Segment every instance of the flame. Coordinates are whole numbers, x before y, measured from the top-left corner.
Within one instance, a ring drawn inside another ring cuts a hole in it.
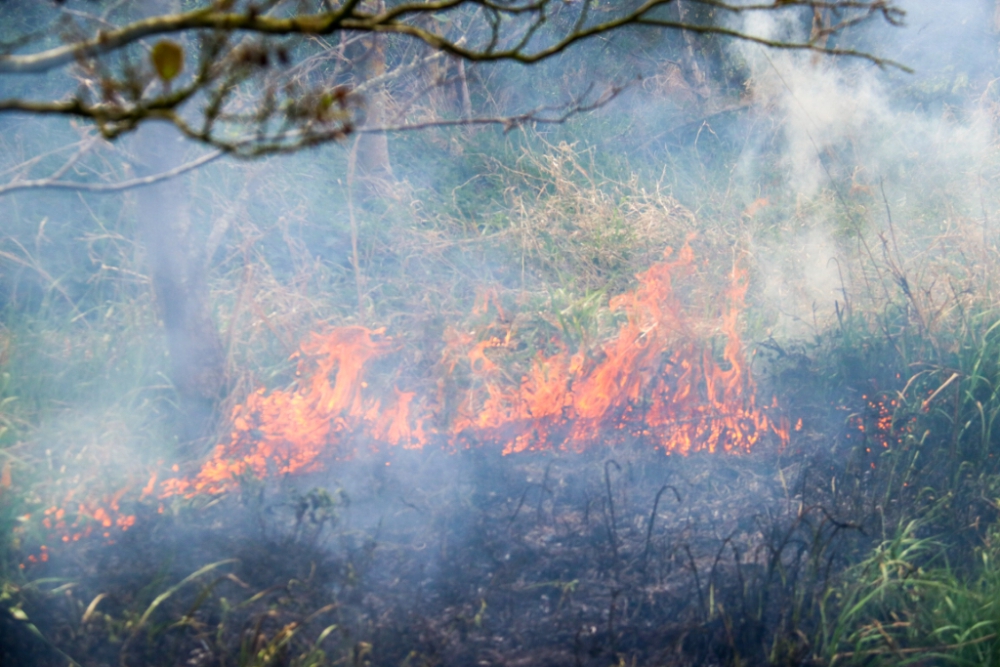
[[[456,448],[490,445],[499,447],[504,454],[551,449],[578,451],[604,443],[638,441],[671,453],[748,451],[770,433],[783,445],[788,442],[790,426],[786,417],[771,418],[777,405],[758,406],[755,387],[738,329],[748,283],[746,271],[734,266],[720,312],[713,318],[697,318],[688,313],[674,289],[674,277],[691,275],[695,256],[688,245],[675,254],[668,248],[663,260],[638,276],[638,289],[611,299],[609,308],[624,317],[615,334],[599,346],[571,351],[556,338],[554,355],[538,354],[520,380],[509,378],[498,358],[512,345],[513,327],[502,338],[448,329],[439,368],[453,377],[460,364],[470,377],[457,404],[448,402],[443,378],[436,398],[419,399],[417,392],[397,389],[384,401],[372,395],[365,378],[371,362],[397,349],[385,332],[351,325],[312,334],[293,358],[299,359],[296,380],[288,389],[254,391],[233,413],[231,435],[192,478],[178,477],[162,482],[160,497],[223,492],[247,474],[255,477],[315,470],[328,458],[350,458],[360,443],[375,450],[384,447],[420,448],[432,442]],[[492,301],[502,320],[507,320],[495,291],[480,292],[473,315],[486,315]],[[712,341],[725,340],[720,356],[713,352]]]
[[[554,448],[580,450],[599,443],[625,439],[642,440],[669,453],[685,454],[701,450],[747,451],[766,433],[773,432],[785,443],[788,438],[788,425],[773,422],[756,404],[756,387],[746,368],[746,355],[737,329],[747,287],[746,272],[734,267],[719,328],[725,339],[721,363],[715,359],[694,318],[689,317],[673,288],[673,276],[689,274],[695,257],[687,245],[671,261],[669,249],[664,260],[640,275],[637,290],[611,299],[610,308],[626,316],[616,335],[595,351],[561,352],[551,356],[538,355],[530,371],[516,386],[504,386],[497,381],[497,365],[485,358],[485,349],[504,346],[496,338],[476,344],[468,353],[470,369],[481,379],[478,388],[470,391],[454,424],[452,437],[501,443],[504,454]]]
[[[258,389],[232,411],[230,433],[194,475],[182,475],[178,466],[152,471],[145,485],[137,480],[113,494],[95,494],[93,499],[76,500],[76,490],[45,511],[39,522],[61,542],[68,543],[99,535],[111,543],[137,520],[123,505],[130,490],[128,509],[142,501],[162,502],[169,497],[221,493],[235,488],[243,477],[263,478],[317,470],[328,460],[351,458],[361,446],[377,452],[393,448],[421,448],[431,444],[454,449],[482,446],[497,447],[505,456],[527,451],[578,450],[631,442],[681,456],[698,451],[748,452],[766,436],[783,446],[789,442],[791,425],[774,400],[760,406],[738,328],[748,284],[746,271],[734,265],[725,291],[705,302],[718,305],[716,313],[694,315],[675,291],[675,279],[687,279],[694,273],[694,255],[689,245],[676,252],[666,250],[663,260],[637,276],[638,288],[609,300],[609,310],[621,319],[615,330],[597,345],[582,344],[575,350],[557,336],[548,341],[550,353],[538,352],[523,372],[512,372],[511,351],[518,348],[515,327],[494,288],[479,291],[471,316],[481,322],[493,307],[498,320],[477,330],[446,329],[436,379],[421,386],[436,385],[437,394],[397,387],[378,391],[367,383],[374,362],[401,349],[384,331],[355,326],[334,327],[311,334],[291,358],[297,361],[296,377],[286,389]],[[864,435],[867,420],[879,435],[891,429],[891,411],[873,401],[874,419],[859,419],[856,426]],[[9,464],[0,469],[0,492],[11,485]],[[20,567],[48,561],[47,546]]]
[[[364,369],[370,361],[387,353],[394,347],[382,330],[371,330],[358,326],[347,326],[312,334],[293,357],[298,359],[297,379],[291,389],[267,392],[262,388],[252,393],[244,404],[236,406],[232,415],[232,430],[228,441],[217,446],[211,458],[193,478],[175,478],[164,481],[161,497],[179,494],[188,495],[218,493],[230,487],[234,481],[245,475],[262,478],[271,474],[286,474],[317,469],[320,456],[336,449],[350,435],[360,430],[369,433],[373,439],[398,446],[423,446],[426,437],[420,424],[411,424],[410,405],[415,393],[396,391],[395,402],[384,408],[379,400],[365,397]],[[340,456],[348,456],[350,452],[340,451]]]
[[[66,543],[80,541],[98,532],[106,540],[113,543],[115,537],[135,526],[136,517],[122,507],[123,500],[130,490],[128,485],[111,494],[98,495],[75,501],[76,491],[70,491],[59,505],[54,505],[44,510],[40,523],[53,536]],[[35,563],[39,560],[28,556],[28,563]],[[41,562],[48,560],[47,554],[42,555]]]

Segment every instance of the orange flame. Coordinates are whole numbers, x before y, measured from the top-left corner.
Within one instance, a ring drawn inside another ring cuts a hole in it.
[[[554,341],[562,350],[550,356],[539,353],[520,382],[509,380],[489,351],[499,355],[511,344],[512,329],[504,339],[449,330],[441,366],[450,375],[463,363],[472,379],[456,409],[446,412],[444,396],[418,401],[416,392],[398,390],[385,403],[371,395],[364,377],[369,363],[395,349],[383,331],[354,326],[333,328],[322,334],[312,334],[293,358],[298,358],[297,379],[290,389],[267,392],[260,388],[232,412],[232,433],[194,477],[169,479],[161,487],[161,497],[222,492],[244,475],[259,477],[318,469],[323,459],[353,456],[358,441],[378,450],[380,446],[419,448],[431,442],[454,447],[498,445],[504,453],[552,449],[581,450],[599,443],[641,441],[670,453],[747,451],[770,432],[783,446],[789,439],[788,419],[769,416],[776,404],[760,407],[737,327],[748,283],[745,271],[734,267],[722,310],[714,323],[688,315],[673,287],[674,276],[690,274],[695,255],[687,245],[675,257],[669,248],[664,260],[638,276],[638,289],[611,299],[610,308],[625,315],[616,335],[597,348],[568,352],[564,343]],[[497,294],[487,291],[478,301],[475,314],[486,314],[491,299],[500,310]],[[720,360],[711,349],[712,338],[725,337]]]
[[[420,448],[432,443],[454,449],[490,445],[506,454],[553,449],[580,451],[591,447],[632,442],[671,453],[748,451],[769,435],[782,447],[789,442],[790,421],[779,411],[776,400],[761,406],[738,329],[747,287],[746,272],[735,266],[716,314],[699,317],[691,314],[673,288],[675,279],[691,275],[695,256],[687,245],[675,255],[669,248],[663,260],[638,276],[638,289],[611,299],[608,307],[623,318],[615,333],[601,344],[571,351],[565,342],[553,337],[554,354],[538,353],[518,380],[505,358],[516,346],[514,326],[494,289],[480,291],[472,314],[481,320],[493,306],[500,320],[478,333],[449,328],[444,337],[436,396],[396,388],[377,392],[366,382],[372,363],[399,348],[383,331],[348,325],[312,334],[292,358],[297,360],[296,378],[287,389],[257,390],[232,412],[230,435],[192,477],[180,475],[176,464],[169,479],[158,481],[163,470],[153,471],[145,484],[134,482],[115,493],[78,501],[73,491],[39,518],[43,527],[67,544],[98,534],[110,542],[133,526],[137,518],[121,505],[132,487],[138,500],[219,493],[235,488],[242,477],[262,478],[319,469],[326,460],[355,456],[359,443],[375,451],[393,447]],[[873,428],[880,433],[889,431],[893,418],[885,408],[875,414]],[[47,561],[47,546],[20,566],[24,567]],[[9,465],[0,470],[0,491],[11,485]],[[715,341],[724,341],[719,354],[712,350]]]
[[[745,272],[734,269],[719,327],[726,338],[721,363],[717,363],[673,289],[673,276],[688,272],[693,262],[692,250],[686,245],[674,260],[661,262],[639,276],[638,290],[611,299],[610,308],[627,316],[618,333],[597,351],[561,352],[551,356],[538,355],[530,371],[516,387],[503,387],[492,379],[496,366],[493,362],[479,362],[486,349],[481,341],[469,353],[470,369],[483,380],[480,390],[470,392],[452,428],[453,439],[469,432],[471,440],[500,442],[505,453],[556,448],[580,450],[595,443],[639,438],[670,453],[686,454],[695,450],[749,450],[766,432],[774,432],[783,443],[788,439],[788,427],[774,422],[756,405],[755,386],[746,368],[745,354],[737,329],[747,285]]]
[[[359,430],[366,431],[374,438],[393,445],[422,446],[424,435],[421,425],[410,426],[409,406],[414,394],[397,391],[395,404],[383,410],[378,399],[364,398],[364,368],[369,361],[388,352],[392,346],[381,330],[374,331],[358,326],[333,328],[324,334],[312,334],[293,358],[299,358],[297,380],[291,389],[267,392],[262,388],[250,395],[245,404],[236,407],[232,416],[233,427],[229,441],[217,446],[212,457],[192,479],[174,478],[164,482],[162,496],[181,494],[217,493],[229,487],[234,480],[248,474],[261,478],[273,473],[284,474],[315,469],[321,455],[335,449],[344,437]]]

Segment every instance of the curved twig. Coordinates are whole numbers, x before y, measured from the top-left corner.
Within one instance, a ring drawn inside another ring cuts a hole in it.
[[[187,163],[180,165],[174,169],[144,177],[113,183],[90,183],[58,180],[62,174],[58,172],[46,178],[24,181],[16,181],[0,186],[0,196],[20,190],[29,189],[57,189],[105,193],[113,193],[154,184],[175,177],[209,163],[224,155],[223,150],[215,150]]]
[[[648,523],[647,529],[647,533],[642,561],[642,568],[644,572],[648,564],[648,556],[651,545],[651,539],[657,510],[662,495],[667,489],[671,489],[674,493],[679,504],[683,501],[678,490],[672,485],[664,484],[656,494],[653,506]]]

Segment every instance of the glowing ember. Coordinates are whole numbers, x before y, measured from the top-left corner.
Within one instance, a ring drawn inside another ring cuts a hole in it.
[[[136,519],[135,515],[125,512],[121,505],[130,488],[126,486],[113,494],[101,497],[76,500],[74,491],[69,492],[60,504],[49,507],[42,512],[40,524],[49,535],[65,543],[75,542],[95,536],[99,536],[108,543],[114,543],[115,539],[135,525]],[[49,547],[42,545],[38,554],[29,554],[26,559],[20,566],[23,570],[26,566],[49,561]],[[30,519],[32,515],[27,515],[21,518],[26,521]]]
[[[680,455],[700,450],[747,451],[770,432],[786,444],[789,428],[785,419],[768,416],[772,406],[759,406],[737,327],[747,285],[745,272],[734,268],[721,312],[714,321],[699,320],[687,314],[673,288],[674,277],[690,273],[694,255],[687,245],[676,256],[668,249],[664,260],[638,276],[639,288],[611,300],[609,307],[625,316],[616,334],[596,349],[567,350],[565,344],[555,341],[562,350],[548,357],[540,353],[520,381],[510,381],[488,351],[500,354],[511,345],[511,330],[503,340],[495,336],[476,341],[476,335],[449,331],[442,366],[450,374],[465,363],[472,378],[456,408],[445,417],[444,396],[417,402],[415,392],[396,390],[388,401],[372,396],[364,379],[369,362],[392,351],[393,343],[383,332],[345,326],[311,336],[298,353],[298,378],[289,390],[256,391],[232,414],[232,433],[194,477],[165,481],[160,496],[223,492],[244,475],[259,477],[316,469],[324,459],[352,457],[359,442],[376,450],[383,447],[419,448],[431,443],[452,447],[497,446],[505,453],[552,449],[580,450],[604,443],[634,441]],[[485,314],[490,298],[499,306],[495,294],[487,293],[476,306],[477,314]],[[710,350],[713,337],[726,339],[720,359]]]

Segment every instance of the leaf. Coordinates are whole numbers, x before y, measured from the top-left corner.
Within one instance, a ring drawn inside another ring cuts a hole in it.
[[[222,565],[237,562],[237,559],[226,559],[205,566],[188,576],[178,583],[156,597],[139,620],[132,634],[137,633],[145,624],[150,616],[159,605],[175,593],[186,584],[196,579],[202,575]]]
[[[99,593],[91,602],[86,609],[81,619],[81,623],[86,624],[93,615],[98,605],[107,595],[106,593]]]
[[[151,61],[158,75],[163,81],[168,83],[176,77],[183,69],[184,52],[181,46],[169,40],[162,40],[154,45],[150,54]]]

